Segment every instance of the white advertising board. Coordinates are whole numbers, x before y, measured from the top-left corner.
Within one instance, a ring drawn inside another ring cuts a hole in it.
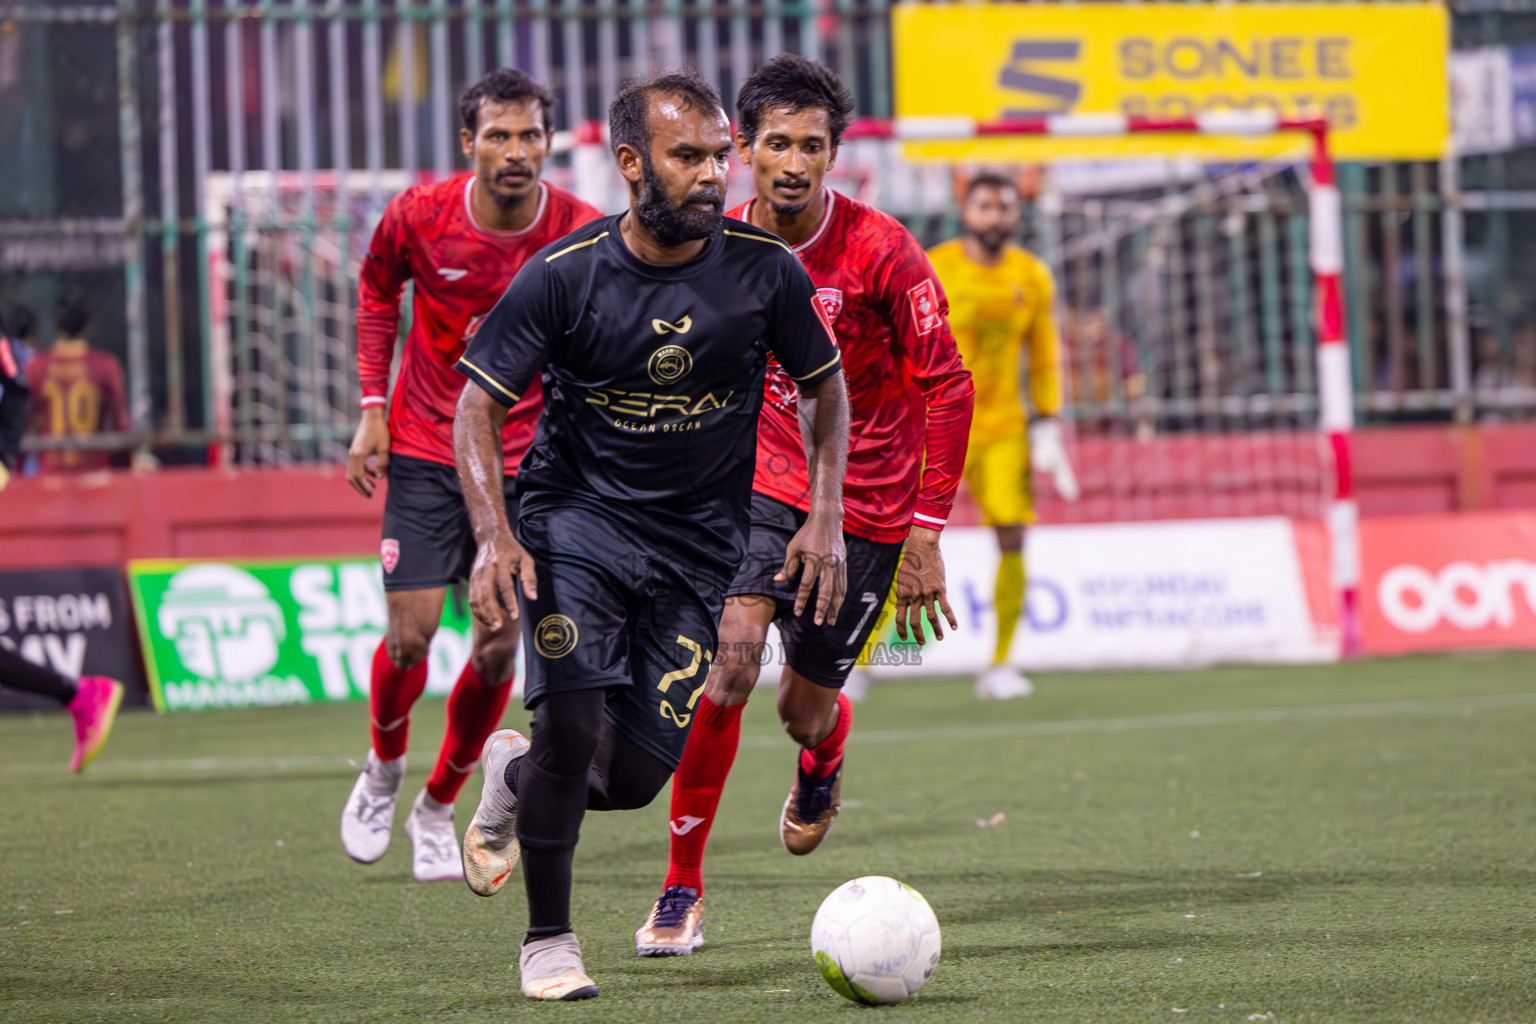
[[[1045,527],[1032,528],[1027,536],[1028,606],[1012,647],[1011,662],[1025,671],[1125,667],[1190,667],[1220,662],[1289,663],[1329,661],[1338,658],[1338,638],[1314,627],[1290,522],[1282,517]],[[871,658],[874,676],[974,673],[988,666],[997,635],[993,593],[998,554],[992,530],[955,528],[942,534],[950,602],[960,623],[959,633],[925,645],[920,658]],[[894,640],[889,623],[882,629],[881,641]]]

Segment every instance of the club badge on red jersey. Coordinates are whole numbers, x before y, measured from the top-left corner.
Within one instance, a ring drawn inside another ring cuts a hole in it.
[[[940,310],[937,291],[932,279],[926,279],[908,289],[908,297],[917,332],[926,335],[938,327],[941,322]]]
[[[398,540],[391,538],[382,540],[381,547],[381,561],[386,573],[391,573],[398,563],[400,555],[400,546]]]
[[[816,290],[814,299],[829,328],[835,325],[836,321],[844,306],[844,294],[841,289],[829,287],[821,287]]]

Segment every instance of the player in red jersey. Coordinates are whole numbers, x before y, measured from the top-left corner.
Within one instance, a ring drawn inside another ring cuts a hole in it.
[[[758,433],[749,553],[729,591],[719,631],[720,642],[674,782],[671,810],[671,858],[663,894],[636,935],[636,951],[645,956],[685,955],[702,942],[702,858],[712,820],[739,743],[740,715],[760,672],[758,656],[771,623],[777,622],[786,649],[777,707],[785,729],[801,746],[795,781],[781,813],[781,840],[792,854],[807,854],[820,844],[838,811],[844,745],[852,720],[852,707],[839,690],[872,632],[898,569],[896,608],[898,635],[922,637],[922,617],[943,637],[936,606],[955,629],[938,542],[962,474],[974,389],[947,325],[945,298],[922,247],[894,218],[822,186],[853,108],[852,96],[830,69],[800,57],[785,54],[768,62],[744,83],[738,95],[738,155],[753,171],[757,196],[730,214],[779,235],[795,249],[816,285],[818,305],[841,350],[850,403],[850,441],[844,490],[847,596],[839,619],[819,624],[810,612],[794,615],[795,586],[784,581],[785,547],[806,516],[810,491],[794,383],[770,361]]]
[[[357,333],[363,412],[348,457],[347,481],[363,496],[372,498],[379,479],[388,478],[381,549],[389,628],[372,661],[370,697],[372,749],[342,812],[341,831],[346,853],[361,863],[377,862],[387,850],[405,766],[410,709],[426,687],[429,646],[440,621],[448,584],[467,578],[476,546],[454,466],[453,417],[465,380],[454,365],[482,319],[491,311],[520,267],[536,251],[600,215],[595,208],[539,179],[551,143],[552,97],[521,71],[501,69],[484,76],[461,96],[461,146],[474,172],[406,190],[390,203],[374,234],[361,276]],[[447,699],[447,731],[435,766],[405,823],[413,844],[413,875],[422,881],[463,877],[452,817],[453,803],[507,705],[517,640],[515,627],[492,633],[476,623],[471,658]],[[517,466],[531,443],[542,402],[537,380],[509,415],[502,435],[507,479],[505,498],[511,509]],[[386,399],[399,322],[401,294],[408,279],[414,282],[413,317],[392,399]]]

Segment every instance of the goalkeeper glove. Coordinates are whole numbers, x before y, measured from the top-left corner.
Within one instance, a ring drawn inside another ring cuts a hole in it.
[[[1035,468],[1050,475],[1058,495],[1066,501],[1076,501],[1080,493],[1079,484],[1063,446],[1060,420],[1053,417],[1034,420],[1029,426],[1030,456]]]

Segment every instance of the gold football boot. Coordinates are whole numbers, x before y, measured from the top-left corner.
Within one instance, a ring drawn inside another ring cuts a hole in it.
[[[702,925],[704,917],[704,908],[699,891],[693,888],[673,885],[667,887],[658,899],[646,921],[635,934],[636,951],[641,957],[688,956],[703,943]]]
[[[842,761],[826,779],[815,779],[800,769],[797,758],[796,781],[784,804],[780,820],[781,840],[787,851],[795,855],[805,855],[815,850],[825,838],[839,812]]]

